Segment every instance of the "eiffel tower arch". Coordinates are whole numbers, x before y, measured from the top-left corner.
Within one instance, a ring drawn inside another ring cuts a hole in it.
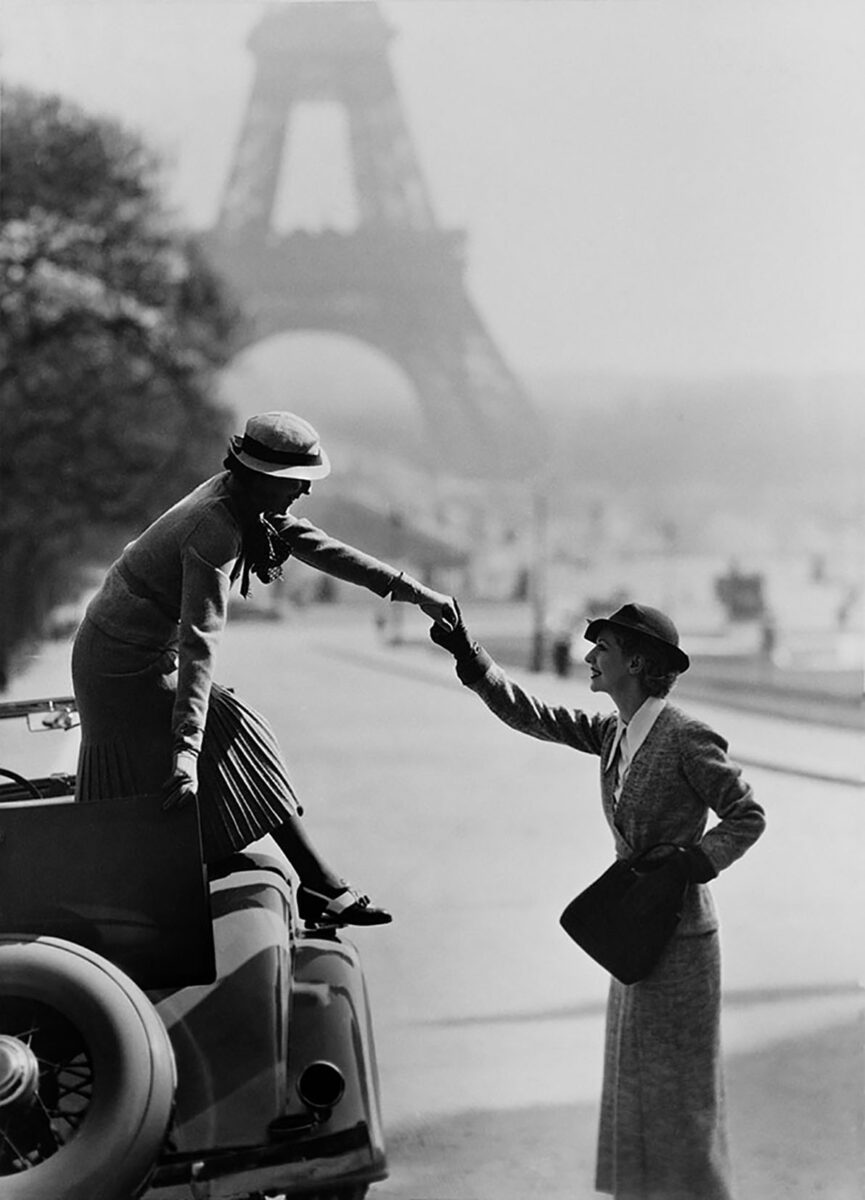
[[[432,467],[453,473],[528,478],[544,456],[528,397],[491,337],[465,286],[465,233],[439,227],[407,127],[387,53],[392,33],[375,0],[301,0],[269,8],[247,42],[255,60],[254,80],[216,226],[204,239],[210,258],[232,283],[248,317],[247,347],[271,335],[289,332],[326,332],[347,335],[378,349],[410,379],[422,411]],[[334,102],[345,111],[358,220],[352,231],[275,230],[274,206],[283,172],[291,181],[291,118],[302,104]]]

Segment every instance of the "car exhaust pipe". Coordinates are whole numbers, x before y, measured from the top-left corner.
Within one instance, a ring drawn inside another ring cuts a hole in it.
[[[332,1062],[325,1060],[317,1060],[305,1067],[298,1078],[296,1086],[301,1101],[312,1111],[319,1114],[331,1111],[341,1100],[345,1090],[345,1078],[341,1070]]]

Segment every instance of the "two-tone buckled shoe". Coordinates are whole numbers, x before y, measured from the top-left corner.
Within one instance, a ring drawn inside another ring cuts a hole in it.
[[[371,904],[369,898],[348,886],[331,896],[301,884],[297,891],[298,914],[306,923],[321,926],[333,926],[346,925],[369,926],[385,924],[393,921],[390,913]]]

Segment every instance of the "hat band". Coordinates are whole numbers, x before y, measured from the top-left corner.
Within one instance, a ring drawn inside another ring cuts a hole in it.
[[[268,446],[245,434],[241,442],[241,450],[262,461],[287,466],[317,466],[322,464],[322,458],[320,450],[312,452],[301,452],[281,451]]]

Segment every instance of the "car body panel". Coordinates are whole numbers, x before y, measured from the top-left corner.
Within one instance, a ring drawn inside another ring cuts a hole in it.
[[[158,989],[142,980],[142,1002],[151,1006],[167,1032],[176,1072],[173,1115],[165,1144],[156,1161],[142,1200],[239,1200],[257,1192],[301,1200],[362,1195],[366,1184],[387,1177],[387,1168],[369,1000],[358,950],[339,930],[309,931],[299,927],[291,868],[273,841],[266,837],[211,872],[205,891],[212,920],[197,927],[213,950],[216,975],[199,972],[184,986]],[[69,869],[67,892],[59,879],[57,903],[76,918],[64,923],[63,935],[91,939],[110,925],[115,942],[130,940],[126,927],[151,930],[152,909],[160,908],[166,944],[186,915],[162,895],[152,906],[137,898],[174,885],[167,858],[156,855],[156,872],[127,905],[130,920],[118,921],[116,852],[119,802],[109,801],[104,822],[92,805],[69,804],[73,776],[48,775],[32,764],[33,738],[25,780],[38,781],[51,801],[28,800],[19,783],[0,777],[0,839],[5,824],[16,845],[27,846],[26,859],[37,858],[46,816],[55,811],[82,845],[97,840],[89,878],[82,882],[80,866]],[[10,756],[9,717],[27,715],[40,731],[60,713],[54,736],[66,742],[74,703],[66,699],[0,705],[4,759],[0,766],[20,769]],[[330,1063],[342,1077],[341,1093],[320,1104],[301,1096],[297,1084],[307,1066]],[[27,883],[28,899],[16,905],[16,935],[47,936],[45,905]],[[192,895],[202,880],[199,853],[175,862],[174,872],[196,872]],[[134,804],[125,811],[136,813],[163,838],[159,815]],[[140,840],[141,857],[150,859],[164,842]],[[54,855],[60,874],[73,852]],[[125,829],[122,837],[135,843],[135,829]],[[6,930],[0,903],[0,934]],[[56,841],[58,825],[48,831]]]
[[[183,988],[166,996],[155,995],[156,1007],[169,1033],[178,1065],[177,1107],[172,1142],[177,1152],[202,1152],[225,1145],[244,1146],[260,1144],[263,1131],[285,1108],[289,997],[291,992],[292,922],[291,890],[284,875],[250,861],[250,866],[210,885],[217,970],[217,979],[209,985]]]
[[[31,933],[59,937],[84,945],[118,965],[142,988],[173,987],[215,979],[210,901],[206,873],[202,864],[198,815],[193,805],[166,815],[159,796],[146,796],[75,804],[72,796],[4,801],[0,806],[0,907],[7,930],[16,926]],[[34,888],[32,863],[40,863],[40,884]]]
[[[387,1173],[371,1016],[357,948],[334,931],[315,936],[292,928],[291,889],[278,856],[246,852],[244,868],[213,884],[217,982],[154,998],[174,1046],[178,1067],[177,1114],[169,1152],[162,1158],[145,1197],[163,1200],[188,1197],[193,1180],[196,1199],[242,1196],[266,1187],[292,1195],[382,1179]],[[299,1128],[309,1111],[298,1096],[297,1082],[305,1067],[323,1060],[337,1065],[346,1082],[340,1102],[306,1130]],[[211,1030],[213,1009],[229,1009],[236,1020],[230,1029]],[[280,1120],[288,1117],[288,1136],[280,1136]]]

